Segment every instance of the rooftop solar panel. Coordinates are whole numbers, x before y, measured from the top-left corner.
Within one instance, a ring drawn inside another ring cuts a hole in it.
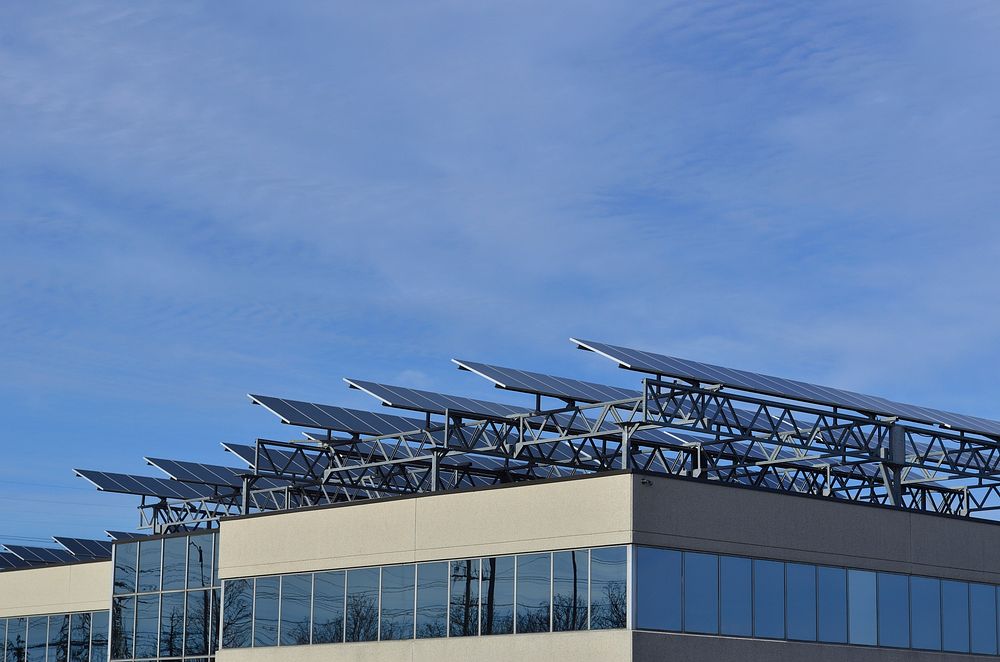
[[[190,484],[174,480],[116,473],[76,469],[76,473],[93,484],[101,491],[164,498],[188,499],[209,498],[215,495],[215,491],[207,486]]]
[[[349,386],[363,391],[382,401],[387,406],[434,414],[442,414],[446,411],[498,418],[503,418],[531,411],[532,407],[521,407],[457,396],[446,395],[433,392],[394,386],[359,380],[345,379]]]
[[[112,550],[113,543],[109,541],[82,539],[62,537],[54,537],[53,540],[75,556],[82,559],[110,559]]]
[[[895,402],[884,398],[828,387],[709,364],[592,341],[571,339],[579,347],[602,355],[616,362],[622,367],[642,372],[713,384],[720,384],[738,389],[777,397],[794,399],[832,407],[847,408],[866,413],[897,417],[924,424],[937,425],[980,434],[1000,435],[1000,422],[981,418]]]
[[[71,562],[77,560],[75,556],[67,550],[63,549],[29,546],[13,545],[3,545],[6,550],[25,561],[34,564],[50,564]]]
[[[18,569],[30,567],[32,564],[9,552],[0,552],[0,571],[5,570]]]
[[[413,431],[423,428],[425,421],[394,415],[279,398],[249,394],[253,402],[264,407],[279,417],[284,423],[303,427],[319,428],[352,434],[382,435]]]
[[[248,474],[252,475],[252,471],[229,467],[157,458],[145,458],[150,465],[159,469],[175,480],[208,485],[241,489],[243,484],[243,476]],[[258,477],[254,484],[256,488],[277,488],[289,485],[289,481]]]
[[[108,530],[106,532],[111,539],[115,542],[120,542],[137,539],[148,537],[151,534],[145,533],[116,531]]]
[[[475,362],[453,359],[454,363],[461,369],[475,373],[494,383],[499,388],[586,403],[594,403],[637,398],[643,395],[640,391],[595,383]]]

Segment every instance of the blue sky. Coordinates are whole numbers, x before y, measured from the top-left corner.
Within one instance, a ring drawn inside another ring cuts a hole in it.
[[[149,473],[143,455],[229,462],[218,444],[293,433],[244,398],[252,391],[368,408],[375,402],[343,387],[343,376],[505,399],[447,361],[455,356],[628,385],[636,379],[598,357],[573,350],[566,338],[577,335],[1000,418],[1000,204],[1000,5],[995,2],[543,3],[507,2],[4,3],[0,10],[0,286],[0,541],[61,535],[99,536],[102,529],[135,526],[134,499],[99,494],[71,473],[74,467]]]

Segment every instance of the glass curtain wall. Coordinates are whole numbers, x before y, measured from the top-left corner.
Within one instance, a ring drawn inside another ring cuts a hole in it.
[[[107,661],[109,611],[0,618],[0,659],[4,662],[25,662],[29,660],[41,662],[103,662]]]

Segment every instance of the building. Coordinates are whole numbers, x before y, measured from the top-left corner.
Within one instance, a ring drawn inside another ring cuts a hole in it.
[[[99,489],[138,496],[142,533],[109,532],[111,542],[56,538],[62,549],[7,546],[0,559],[0,629],[6,662],[95,662],[102,660],[217,660],[223,662],[378,660],[799,660],[969,660],[998,655],[1000,527],[988,517],[997,506],[1000,423],[834,389],[586,341],[573,342],[640,375],[634,390],[456,360],[457,365],[510,392],[507,405],[347,379],[385,404],[418,414],[410,417],[252,395],[254,401],[301,431],[297,440],[224,445],[246,468],[145,458],[168,478],[77,471]]]

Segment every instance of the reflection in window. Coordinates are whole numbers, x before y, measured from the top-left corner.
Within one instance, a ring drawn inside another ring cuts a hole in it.
[[[109,621],[110,617],[107,611],[92,613],[90,621],[91,627],[91,660],[94,662],[104,662],[108,657],[108,631],[110,623]]]
[[[847,587],[846,570],[841,568],[819,567],[817,571],[817,583],[818,601],[817,605],[818,625],[818,641],[837,643],[847,643]]]
[[[378,631],[379,568],[367,568],[347,571],[346,640],[350,642],[373,641],[377,640]]]
[[[138,543],[115,544],[114,549],[115,566],[114,571],[114,593],[134,593],[136,586],[136,568],[138,548]]]
[[[514,573],[515,561],[513,556],[482,559],[481,634],[513,634],[514,622]]]
[[[89,662],[90,656],[91,613],[79,613],[71,615],[70,636],[70,662]]]
[[[342,642],[344,638],[345,580],[345,573],[340,571],[318,573],[314,574],[314,588],[312,626],[312,643],[327,643]]]
[[[396,640],[413,638],[414,626],[414,596],[415,568],[412,564],[401,566],[390,566],[382,568],[380,610],[380,640]]]
[[[209,649],[210,617],[211,613],[211,592],[207,590],[200,591],[188,591],[186,597],[185,644],[184,642],[185,655],[204,655],[208,653]]]
[[[602,629],[625,628],[627,624],[627,549],[622,547],[591,549],[590,622],[590,629]]]
[[[637,578],[635,587],[636,599],[636,626],[640,629],[679,631],[681,626],[681,553],[677,551],[643,547],[635,549],[636,556]]]
[[[784,564],[780,562],[763,560],[753,560],[754,584],[754,636],[765,638],[783,638],[785,634],[784,622],[785,606],[784,577]]]
[[[516,629],[517,633],[538,632],[546,632],[550,630],[550,570],[551,558],[549,554],[533,554],[516,557]]]
[[[114,599],[111,613],[113,634],[111,645],[111,659],[118,660],[131,658],[133,650],[133,637],[135,618],[135,597],[119,597]]]
[[[815,641],[817,637],[817,583],[815,566],[795,563],[789,563],[785,565],[787,587],[786,591],[787,607],[787,638],[806,641]]]
[[[240,579],[225,581],[223,593],[223,612],[222,644],[223,648],[241,648],[250,647],[252,643],[253,605],[253,579]]]
[[[160,571],[162,539],[144,540],[139,543],[139,557],[138,592],[151,592],[160,590]]]
[[[912,576],[910,580],[910,617],[912,625],[912,639],[911,646],[918,649],[933,650],[941,650],[941,595],[940,580],[931,578]]]
[[[876,611],[876,577],[874,572],[858,570],[848,570],[849,642],[855,644],[876,645],[877,616]]]
[[[52,615],[48,617],[48,643],[47,662],[67,662],[67,658],[69,637],[69,615],[64,614],[62,615]]]
[[[187,537],[187,553],[188,559],[187,564],[188,588],[206,588],[212,586],[212,578],[213,542],[215,535],[202,535]]]
[[[908,590],[909,586],[908,577],[904,575],[888,573],[878,573],[878,638],[880,646],[905,648],[910,646],[909,617],[908,607],[909,599]]]
[[[970,610],[971,652],[975,653],[996,655],[997,651],[997,624],[996,591],[993,586],[978,584],[970,584]]]
[[[552,592],[552,617],[553,631],[586,630],[588,625],[588,601],[587,596],[589,580],[589,554],[587,550],[578,550],[552,553]]]
[[[188,537],[173,537],[164,539],[163,551],[162,591],[185,589],[186,567],[186,550],[188,542]]]
[[[479,616],[478,612],[480,559],[457,560],[450,563],[450,624],[449,637],[478,635]]]
[[[253,634],[254,646],[273,646],[277,644],[278,617],[278,601],[279,577],[262,577],[255,580],[253,619]]]
[[[44,616],[28,617],[27,646],[27,662],[45,662],[46,658],[47,634],[48,617]]]
[[[180,657],[183,653],[184,613],[184,592],[179,592],[163,593],[161,600],[161,612],[159,637],[160,657]]]
[[[448,592],[448,563],[444,562],[417,564],[416,628],[416,638],[423,638],[444,637],[447,633]]]
[[[689,632],[704,633],[718,633],[718,556],[710,554],[684,552],[684,629]]]
[[[960,652],[969,652],[969,612],[968,607],[969,597],[968,584],[964,582],[950,581],[941,581],[942,601],[942,635],[943,649],[947,651]]]
[[[7,623],[6,646],[6,662],[25,662],[26,654],[27,618],[21,617],[19,618],[10,618]]]
[[[282,646],[310,644],[310,607],[312,588],[312,574],[298,574],[281,576],[280,642]]]
[[[722,634],[741,636],[750,636],[752,632],[752,584],[751,561],[746,558],[722,556],[720,560],[720,629]]]
[[[136,606],[136,625],[134,638],[135,642],[135,658],[153,658],[157,656],[159,599],[159,594],[138,596]]]

